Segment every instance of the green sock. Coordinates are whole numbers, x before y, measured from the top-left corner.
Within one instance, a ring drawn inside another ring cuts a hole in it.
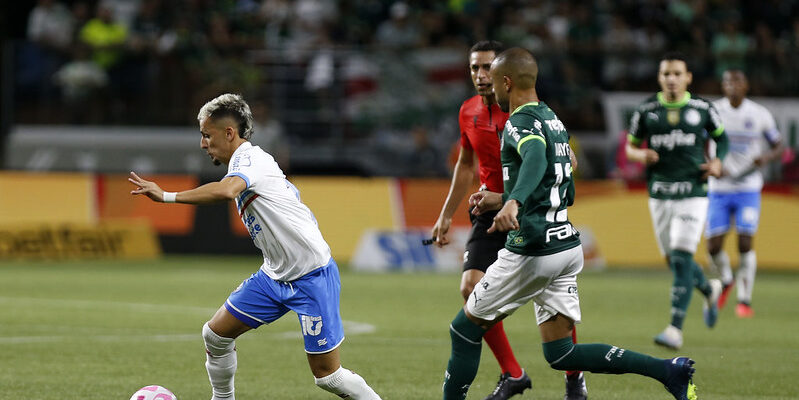
[[[666,360],[655,358],[648,355],[605,344],[573,344],[571,336],[559,340],[543,343],[544,356],[552,368],[559,370],[575,370],[588,371],[596,373],[610,373],[614,374],[633,373],[650,377],[664,383],[667,377]]]
[[[710,295],[712,290],[705,276],[701,267],[693,259],[691,268],[692,270],[694,287],[701,291],[706,297]]]
[[[448,363],[443,388],[443,400],[462,400],[466,398],[467,392],[477,373],[480,361],[482,341],[485,330],[468,319],[462,309],[455,317],[450,326],[451,346],[451,356]]]
[[[671,324],[681,330],[691,298],[693,285],[692,254],[681,250],[672,250],[670,257],[670,267],[674,274],[671,297]]]

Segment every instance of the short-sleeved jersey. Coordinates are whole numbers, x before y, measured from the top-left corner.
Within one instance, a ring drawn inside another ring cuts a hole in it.
[[[646,167],[649,197],[659,199],[677,199],[689,197],[702,197],[707,195],[707,184],[702,177],[703,173],[700,169],[700,165],[706,162],[705,145],[710,137],[717,138],[724,134],[724,128],[718,113],[709,101],[693,96],[687,92],[682,100],[672,103],[666,102],[662,92],[652,96],[638,107],[631,119],[628,139],[634,146],[648,140],[648,146],[659,154],[659,161]]]
[[[240,216],[254,243],[263,253],[264,262],[260,268],[271,278],[280,281],[290,281],[295,280],[328,263],[331,257],[330,248],[323,238],[312,212],[301,202],[298,190],[287,180],[272,156],[247,141],[239,146],[233,154],[229,163],[227,176],[237,176],[244,180],[247,186],[236,198],[236,203]]]
[[[459,125],[461,133],[461,147],[472,150],[477,154],[479,165],[479,174],[481,185],[494,192],[501,192],[503,187],[500,165],[499,138],[509,115],[502,111],[496,103],[489,105],[484,104],[481,96],[477,95],[463,102],[459,112]]]
[[[776,127],[775,121],[771,113],[764,107],[753,101],[746,99],[735,109],[726,97],[713,102],[720,115],[730,142],[728,154],[724,161],[725,167],[728,171],[737,170],[736,176],[724,176],[720,178],[709,177],[709,191],[730,193],[735,192],[759,192],[763,186],[763,177],[759,169],[754,167],[754,160],[764,152],[764,140],[771,145],[775,144],[780,141],[780,134]]]
[[[569,136],[563,124],[549,107],[544,102],[530,102],[515,109],[505,124],[501,145],[502,168],[504,183],[504,197],[510,199],[517,185],[536,185],[527,199],[519,199],[522,205],[517,216],[520,229],[509,232],[505,247],[514,253],[533,256],[549,255],[578,246],[580,242],[578,232],[570,223],[567,216],[567,206],[573,204],[574,196],[574,187],[570,157]],[[546,168],[542,178],[539,182],[524,182],[518,181],[524,154],[535,141],[545,144]]]

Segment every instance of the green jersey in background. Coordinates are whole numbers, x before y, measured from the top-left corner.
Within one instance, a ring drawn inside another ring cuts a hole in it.
[[[658,153],[660,159],[657,163],[647,166],[646,173],[650,198],[663,199],[677,199],[691,197],[702,197],[707,195],[707,182],[702,177],[703,173],[700,169],[700,165],[706,162],[706,144],[711,137],[718,142],[724,134],[724,129],[718,113],[709,101],[696,97],[687,92],[682,100],[672,103],[666,102],[662,92],[649,98],[637,108],[631,119],[628,140],[636,146],[647,140],[649,147]]]

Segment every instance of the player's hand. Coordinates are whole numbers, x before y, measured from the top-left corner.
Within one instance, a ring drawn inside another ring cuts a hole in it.
[[[472,194],[469,198],[469,205],[472,209],[471,213],[474,215],[480,215],[486,211],[499,210],[502,206],[502,194],[484,190]]]
[[[519,229],[519,224],[517,219],[518,209],[518,201],[511,199],[505,203],[501,210],[497,214],[494,218],[493,223],[486,232],[491,233],[496,231],[505,232]]]
[[[437,221],[432,230],[432,237],[436,246],[440,248],[450,243],[447,235],[451,225],[452,219],[439,216]]]
[[[710,175],[717,178],[722,176],[723,169],[721,160],[717,158],[713,158],[708,162],[700,165],[700,170],[704,172],[703,175],[703,179],[707,179]]]
[[[753,161],[753,165],[757,168],[759,168],[766,164],[767,160],[766,156],[762,156],[755,158]]]
[[[138,187],[130,192],[133,195],[145,195],[154,201],[163,202],[163,195],[164,191],[155,183],[150,181],[145,180],[140,177],[134,172],[130,172],[130,176],[127,180]]]
[[[643,151],[643,162],[645,165],[649,165],[657,163],[659,160],[659,155],[655,150],[647,148],[648,149],[642,149]]]

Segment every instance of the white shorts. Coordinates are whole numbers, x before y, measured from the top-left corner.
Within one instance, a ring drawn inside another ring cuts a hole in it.
[[[649,208],[654,228],[657,244],[662,255],[666,255],[675,249],[695,253],[703,232],[708,210],[708,199],[704,197],[690,197],[682,199],[649,199]]]
[[[517,309],[531,300],[534,300],[537,324],[545,322],[559,313],[579,324],[581,317],[576,276],[583,268],[583,254],[581,245],[577,247],[547,256],[530,256],[520,255],[502,248],[498,253],[498,259],[487,269],[486,273],[476,286],[466,302],[467,312],[480,319],[494,320],[503,315],[510,315]]]

